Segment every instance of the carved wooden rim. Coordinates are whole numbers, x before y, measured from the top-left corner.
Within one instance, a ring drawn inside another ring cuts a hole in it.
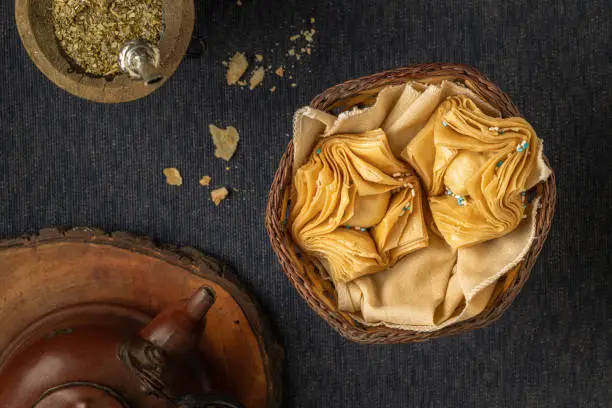
[[[141,237],[125,232],[119,232],[107,233],[100,229],[84,227],[77,227],[67,230],[57,228],[43,229],[36,235],[26,236],[0,241],[0,251],[18,247],[30,248],[46,244],[71,242],[78,243],[94,243],[98,245],[106,245],[131,251],[140,254],[158,259],[183,269],[197,276],[203,277],[217,283],[230,293],[246,317],[259,345],[264,369],[269,382],[268,387],[268,399],[270,408],[280,408],[282,396],[282,367],[284,356],[283,350],[274,337],[271,327],[261,308],[252,297],[246,287],[238,281],[233,271],[226,265],[192,247],[180,247],[156,244],[152,239]]]

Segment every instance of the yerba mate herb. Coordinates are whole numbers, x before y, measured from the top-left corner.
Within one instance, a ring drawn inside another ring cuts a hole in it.
[[[53,0],[53,7],[52,11],[55,33],[64,52],[87,73],[98,76],[106,76],[115,74],[119,72],[118,59],[119,52],[125,43],[130,40],[141,39],[153,44],[159,43],[162,30],[162,0]]]

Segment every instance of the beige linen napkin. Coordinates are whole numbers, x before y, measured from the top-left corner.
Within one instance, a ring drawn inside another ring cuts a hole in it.
[[[355,318],[368,325],[378,325],[422,331],[432,331],[476,315],[482,311],[488,302],[498,279],[514,267],[526,254],[534,237],[537,200],[525,210],[527,217],[510,234],[475,245],[456,249],[447,244],[431,219],[431,214],[427,216],[429,223],[429,246],[407,255],[393,266],[381,272],[355,279],[346,283],[335,281],[340,310],[354,313]],[[308,107],[302,108],[296,113],[294,123],[294,174],[304,163],[319,139],[340,133],[360,133],[381,127],[387,135],[390,147],[397,157],[425,126],[441,102],[454,95],[467,95],[481,111],[491,116],[500,117],[499,112],[468,89],[452,82],[444,81],[426,86],[416,83],[384,88],[379,94],[375,104],[368,108],[349,111],[336,116]],[[547,178],[551,173],[542,160],[542,147],[535,152],[538,157],[536,171],[528,176],[528,187]]]

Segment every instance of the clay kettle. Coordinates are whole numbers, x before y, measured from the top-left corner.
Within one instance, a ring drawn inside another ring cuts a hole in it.
[[[142,312],[111,304],[86,304],[53,311],[28,328],[10,344],[0,360],[0,408],[185,408],[226,407],[243,408],[240,404],[227,397],[213,394],[208,379],[213,373],[207,373],[205,364],[196,349],[202,332],[206,314],[215,301],[215,294],[210,287],[200,287],[188,301],[180,302],[164,310],[152,320]]]

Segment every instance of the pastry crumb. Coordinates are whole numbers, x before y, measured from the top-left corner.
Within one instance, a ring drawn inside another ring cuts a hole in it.
[[[284,72],[285,72],[283,67],[281,66],[279,67],[275,70],[275,74],[280,77],[282,77],[284,76]]]
[[[209,130],[216,148],[214,153],[215,157],[229,161],[234,154],[236,150],[239,139],[239,134],[236,128],[230,126],[225,129],[221,129],[212,124],[209,125]]]
[[[311,24],[315,24],[316,21],[314,17],[311,17],[310,20]]]
[[[290,41],[294,41],[294,42],[298,40],[301,36],[300,34],[297,34],[289,37]]]
[[[240,7],[244,4],[242,2],[241,0],[237,0],[236,3],[237,6]]]
[[[291,86],[292,87],[294,88],[297,87],[297,83],[292,83]]]
[[[243,80],[241,80],[237,82],[237,85],[242,86],[246,86],[247,84],[247,82]]]
[[[200,179],[199,184],[202,186],[209,186],[211,182],[212,178],[210,176],[206,175],[207,176],[204,176]]]
[[[264,60],[264,56],[261,54],[256,54],[255,56],[257,61],[260,62],[262,62]]]
[[[263,80],[265,75],[265,71],[263,67],[258,67],[253,73],[250,79],[249,84],[249,88],[252,90],[262,83]]]
[[[227,171],[231,170],[231,166],[230,168],[229,166],[224,169]]]
[[[214,202],[216,206],[219,206],[221,202],[222,201],[227,198],[229,192],[226,187],[222,187],[211,191],[211,198],[213,202]]]
[[[176,168],[167,168],[163,169],[163,171],[164,176],[165,174],[167,184],[169,185],[176,186],[181,186],[183,182],[181,175],[178,169]]]
[[[308,30],[304,30],[302,33],[302,34],[307,42],[311,43],[315,40],[313,38],[316,33],[316,29],[312,28],[314,29]]]
[[[273,93],[276,91],[277,87],[275,86],[274,86],[270,88],[270,92]]]
[[[244,53],[237,52],[230,60],[228,70],[226,74],[226,77],[228,85],[232,85],[237,83],[247,70],[249,65]]]
[[[295,53],[295,50],[296,49],[292,48],[288,50],[288,54],[289,56],[293,56],[297,53]]]

